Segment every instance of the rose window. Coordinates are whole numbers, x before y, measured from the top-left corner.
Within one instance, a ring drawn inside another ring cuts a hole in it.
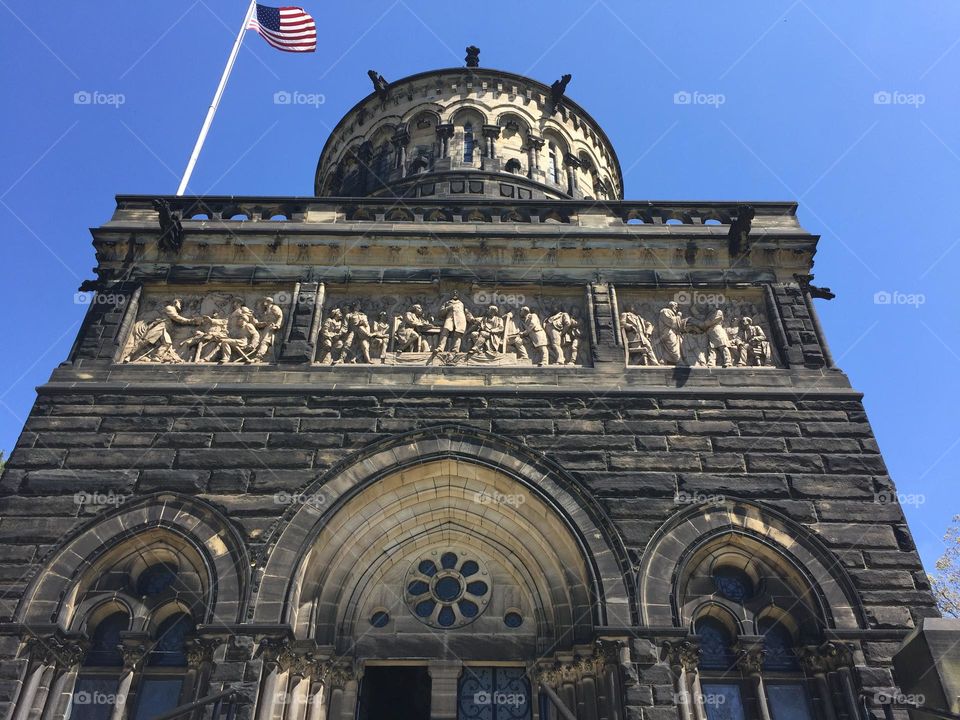
[[[443,552],[435,551],[415,563],[408,572],[405,589],[406,602],[412,613],[422,622],[430,626],[445,629],[467,625],[477,618],[485,609],[490,599],[491,583],[488,571],[480,561],[461,551],[448,550]]]

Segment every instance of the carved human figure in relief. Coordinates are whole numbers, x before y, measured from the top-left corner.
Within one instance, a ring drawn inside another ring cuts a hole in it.
[[[266,296],[259,302],[262,313],[261,317],[254,323],[260,334],[260,338],[255,355],[256,361],[263,361],[270,351],[275,341],[276,334],[283,325],[283,311],[275,302],[272,297]]]
[[[161,362],[179,363],[184,361],[174,351],[172,334],[177,326],[199,326],[202,318],[189,318],[182,315],[182,299],[175,298],[161,310],[161,317],[151,323],[139,322],[135,324],[130,344],[132,348],[124,356],[120,362],[128,362],[134,359]]]
[[[580,334],[579,323],[567,311],[559,310],[545,320],[544,326],[548,341],[549,348],[557,364],[576,364]]]
[[[659,365],[650,337],[653,331],[653,326],[641,317],[634,306],[629,306],[620,316],[621,329],[631,364],[646,365]]]
[[[339,364],[343,360],[344,337],[344,329],[343,314],[339,308],[333,308],[322,324],[318,339],[319,351],[317,362],[322,363],[329,359],[332,365]]]
[[[383,363],[389,343],[390,329],[387,312],[381,311],[378,315],[376,320],[372,323],[370,337],[370,354],[372,358],[378,359]]]
[[[710,304],[708,316],[701,325],[701,329],[706,333],[709,344],[709,351],[708,364],[712,366],[719,365],[723,367],[729,367],[732,363],[730,348],[731,342],[724,324],[724,315],[718,304]]]
[[[733,343],[737,354],[737,365],[746,366],[764,366],[770,364],[770,346],[764,331],[759,325],[755,324],[751,317],[743,317],[740,322],[738,339]]]
[[[218,337],[219,363],[226,363],[232,360],[233,352],[237,351],[242,361],[247,362],[253,362],[257,360],[256,353],[261,341],[261,335],[256,326],[256,320],[250,308],[242,307],[236,329],[231,332],[226,332],[221,335],[217,332]]]
[[[371,329],[367,315],[362,310],[359,302],[354,302],[345,318],[345,330],[344,349],[348,362],[353,363],[361,362],[371,364],[370,347]]]
[[[524,306],[520,310],[520,315],[523,325],[521,336],[532,345],[534,354],[534,362],[539,366],[549,365],[548,337],[539,315],[528,307]],[[528,357],[525,348],[523,354],[518,356],[522,358]],[[519,346],[523,347],[522,338]]]
[[[438,351],[450,351],[455,353],[461,351],[462,338],[467,328],[469,314],[458,294],[455,290],[450,299],[443,304],[440,310],[442,321],[441,331],[437,347]],[[448,338],[452,338],[451,347],[447,347]]]
[[[677,301],[670,301],[660,312],[658,316],[657,327],[658,338],[661,346],[662,359],[665,364],[676,365],[682,362],[682,333],[687,330],[688,320],[682,317]]]
[[[484,315],[480,318],[476,328],[471,334],[472,346],[469,354],[477,354],[483,352],[495,353],[500,352],[505,329],[504,320],[500,315],[499,307],[491,304]]]
[[[432,322],[424,317],[424,311],[421,305],[415,303],[402,317],[401,325],[397,333],[397,352],[429,352],[430,348],[423,334],[434,326]]]

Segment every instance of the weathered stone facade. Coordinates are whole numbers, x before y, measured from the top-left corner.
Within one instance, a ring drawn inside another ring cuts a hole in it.
[[[830,356],[813,310],[810,271],[818,239],[799,226],[793,203],[662,203],[622,201],[617,157],[595,122],[558,90],[502,73],[430,72],[386,87],[359,104],[336,130],[317,172],[320,192],[357,184],[368,138],[432,132],[429,151],[383,159],[392,172],[353,198],[119,198],[113,219],[93,231],[98,263],[92,304],[70,357],[43,387],[0,483],[3,592],[0,697],[18,720],[71,716],[133,718],[237,687],[241,717],[296,719],[373,717],[396,683],[411,682],[405,717],[473,717],[478,694],[492,697],[499,717],[555,718],[567,707],[579,718],[714,719],[717,698],[751,718],[804,718],[858,720],[884,715],[876,693],[896,687],[891,658],[905,636],[937,609],[858,394]],[[543,180],[535,133],[567,142],[569,185]],[[463,115],[478,114],[486,144],[467,160]],[[99,690],[114,698],[102,716],[76,704]],[[524,136],[510,152],[497,150],[500,131]],[[601,193],[583,191],[589,172],[591,158]],[[416,128],[421,110],[434,124]]]

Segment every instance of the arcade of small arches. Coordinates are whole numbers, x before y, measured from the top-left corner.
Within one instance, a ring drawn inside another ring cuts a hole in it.
[[[833,631],[864,627],[848,579],[811,535],[773,511],[741,500],[685,509],[663,525],[633,567],[612,521],[567,474],[504,442],[466,436],[423,435],[378,447],[334,469],[301,494],[318,500],[290,508],[279,521],[262,559],[251,562],[242,541],[221,512],[202,501],[169,493],[148,497],[100,517],[60,546],[28,591],[16,614],[24,630],[22,679],[12,718],[145,719],[221,690],[231,673],[218,674],[218,666],[247,663],[259,677],[254,716],[287,720],[377,717],[377,708],[398,686],[417,687],[433,717],[478,717],[474,700],[484,693],[524,697],[497,717],[558,719],[557,704],[590,709],[586,717],[620,717],[636,664],[665,663],[670,667],[683,720],[855,720],[857,698],[851,672],[860,651],[836,639]],[[631,638],[643,636],[655,628],[660,657],[644,657]]]
[[[590,144],[573,136],[567,128],[552,118],[537,119],[528,113],[512,110],[500,112],[476,105],[466,106],[455,105],[449,108],[415,108],[405,117],[384,118],[367,132],[350,140],[335,159],[322,158],[318,169],[317,194],[321,196],[364,196],[377,193],[421,176],[433,173],[476,170],[523,178],[537,183],[545,197],[612,200],[621,197],[616,171],[612,171]]]

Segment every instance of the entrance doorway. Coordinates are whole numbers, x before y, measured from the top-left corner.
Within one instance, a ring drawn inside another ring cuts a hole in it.
[[[371,667],[367,666],[361,681],[358,720],[430,720],[431,679],[427,667]]]

